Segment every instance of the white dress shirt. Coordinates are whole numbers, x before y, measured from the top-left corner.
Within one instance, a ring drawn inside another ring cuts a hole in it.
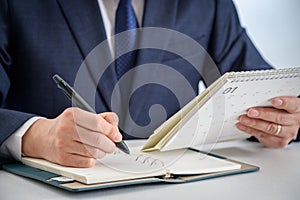
[[[25,133],[30,127],[32,124],[42,117],[33,117],[28,120],[20,127],[18,128],[16,132],[12,134],[9,138],[4,141],[1,146],[0,149],[1,156],[10,157],[15,158],[13,159],[19,160],[21,159],[22,143],[22,138]]]

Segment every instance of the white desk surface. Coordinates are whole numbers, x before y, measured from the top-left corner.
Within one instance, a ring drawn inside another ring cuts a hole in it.
[[[237,141],[218,144],[215,148],[214,153],[261,167],[260,171],[217,178],[182,184],[151,184],[100,190],[80,193],[72,193],[42,183],[37,181],[22,177],[0,170],[0,199],[5,200],[13,200],[18,199],[22,200],[49,199],[57,199],[61,200],[68,199],[83,199],[87,200],[91,199],[120,200],[132,200],[139,199],[144,200],[149,199],[154,200],[163,199],[181,199],[185,200],[194,199],[204,200],[213,199],[222,199],[226,200],[231,199],[252,199],[274,200],[279,199],[281,200],[286,199],[291,200],[300,198],[300,143],[294,143],[283,149],[270,149],[262,147],[260,144],[246,141]]]

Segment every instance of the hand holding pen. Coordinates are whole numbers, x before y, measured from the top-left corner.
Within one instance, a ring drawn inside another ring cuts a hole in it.
[[[116,146],[128,153],[130,153],[123,141],[122,143],[122,136],[119,132],[118,127],[118,118],[116,114],[111,112],[97,114],[75,107],[66,109],[54,119],[41,118],[34,122],[26,132],[22,138],[22,153],[29,157],[42,158],[54,163],[71,167],[91,167],[95,165],[97,159],[115,151]]]
[[[74,105],[75,106],[80,108],[86,111],[90,112],[95,113],[95,112],[83,98],[65,81],[59,76],[54,74],[53,79],[57,85],[72,102]],[[126,144],[121,140],[119,142],[119,138],[113,138],[113,140],[118,140],[115,143],[118,148],[125,153],[129,154],[130,153],[128,148]],[[107,118],[106,120],[117,128],[118,122],[118,118],[116,114],[110,113],[110,115],[116,115],[107,117],[107,116],[109,114],[105,113],[101,115],[105,115]]]

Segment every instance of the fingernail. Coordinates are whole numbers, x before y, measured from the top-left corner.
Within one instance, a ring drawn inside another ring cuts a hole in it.
[[[237,128],[241,130],[242,131],[246,131],[247,129],[247,127],[240,124],[237,124]]]
[[[259,116],[259,112],[258,111],[254,109],[250,109],[247,114],[248,114],[249,117],[258,117]]]
[[[283,103],[283,101],[281,99],[277,98],[275,100],[274,98],[272,102],[274,106],[278,107],[282,105]]]
[[[122,136],[121,133],[117,132],[114,138],[115,143],[116,142],[120,142],[122,140]]]
[[[250,119],[246,117],[241,117],[240,122],[244,124],[250,124]]]

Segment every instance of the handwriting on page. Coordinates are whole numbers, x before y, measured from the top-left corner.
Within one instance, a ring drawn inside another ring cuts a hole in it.
[[[132,173],[143,173],[160,169],[164,167],[165,163],[159,159],[155,158],[150,155],[141,153],[137,153],[125,154],[119,150],[118,149],[112,154],[108,155],[105,157],[98,161],[99,162],[107,167],[109,167],[118,171],[120,171]]]
[[[124,153],[117,149],[113,154],[113,155],[118,156],[124,156],[129,158],[140,164],[163,167],[165,165],[164,162],[158,159],[156,159],[147,154],[139,153],[128,154],[124,154]]]

